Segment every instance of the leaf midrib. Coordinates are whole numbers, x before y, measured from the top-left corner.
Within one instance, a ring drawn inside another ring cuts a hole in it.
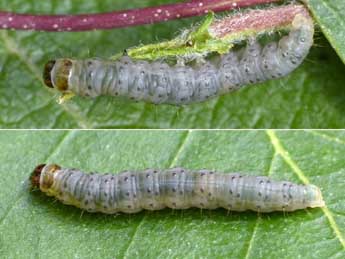
[[[271,143],[275,150],[283,159],[289,166],[292,170],[299,178],[303,183],[308,184],[309,180],[306,176],[304,172],[299,168],[297,164],[290,156],[287,150],[284,148],[279,139],[273,130],[267,130],[266,132],[271,142]],[[325,202],[325,206],[321,208],[321,209],[325,215],[335,235],[335,236],[342,246],[345,251],[345,239],[331,212],[328,208],[326,203]]]
[[[192,130],[188,130],[184,137],[183,138],[180,144],[168,167],[170,168],[176,165],[177,164],[175,164],[183,150],[185,149],[185,146],[187,142],[187,139],[190,137]],[[146,214],[147,216],[146,212],[145,214],[135,229],[131,239],[126,249],[125,249],[121,258],[127,258],[127,255],[134,242],[136,236],[139,230],[143,224],[146,218]]]

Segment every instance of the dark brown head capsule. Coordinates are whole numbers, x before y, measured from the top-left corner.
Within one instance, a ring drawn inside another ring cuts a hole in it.
[[[51,60],[47,62],[44,68],[43,75],[43,80],[46,86],[51,88],[55,88],[54,87],[51,80],[51,72],[56,62],[55,60]]]
[[[39,188],[40,182],[40,177],[42,170],[45,166],[47,164],[39,164],[39,165],[35,167],[35,168],[31,174],[30,181],[31,179],[31,184],[32,188]]]

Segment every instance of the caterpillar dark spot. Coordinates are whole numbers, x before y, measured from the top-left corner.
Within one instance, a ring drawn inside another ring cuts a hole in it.
[[[58,59],[47,63],[44,72],[44,81],[47,86],[55,88],[63,93],[94,97],[102,95],[122,96],[137,101],[143,101],[158,104],[164,104],[180,105],[203,101],[235,90],[247,85],[282,77],[290,73],[299,66],[307,55],[313,43],[314,28],[312,19],[298,14],[294,19],[289,35],[283,37],[277,42],[272,42],[263,47],[256,41],[249,42],[245,48],[237,51],[231,51],[215,60],[206,61],[203,65],[187,66],[179,64],[173,66],[157,61],[151,63],[144,61],[135,61],[126,56],[117,61],[94,59],[79,60],[71,59]]]
[[[309,207],[321,207],[325,205],[319,188],[313,185],[300,185],[284,181],[274,181],[262,176],[251,176],[221,173],[207,170],[190,170],[178,168],[163,170],[148,169],[144,171],[134,172],[127,171],[115,175],[103,174],[87,174],[75,169],[62,168],[56,164],[38,165],[31,176],[32,186],[38,188],[49,196],[53,196],[64,203],[92,212],[101,212],[110,214],[119,212],[134,213],[143,210],[158,210],[167,207],[177,209],[186,209],[192,207],[207,209],[214,209],[220,207],[237,211],[253,210],[261,212],[284,211],[292,211]],[[124,178],[129,181],[117,181]],[[146,177],[149,173],[151,177]]]

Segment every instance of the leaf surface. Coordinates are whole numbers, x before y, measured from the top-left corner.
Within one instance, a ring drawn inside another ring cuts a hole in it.
[[[345,2],[342,0],[305,0],[309,8],[313,14],[317,21],[322,31],[325,35],[331,44],[342,60],[345,63],[345,29],[344,31],[345,23],[345,15],[344,17]]]

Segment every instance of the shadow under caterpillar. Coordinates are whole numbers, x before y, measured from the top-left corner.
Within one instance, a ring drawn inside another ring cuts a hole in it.
[[[46,85],[59,91],[64,94],[94,97],[102,95],[121,96],[137,101],[142,101],[157,104],[183,105],[207,100],[241,88],[246,85],[286,76],[298,67],[304,60],[313,44],[314,27],[312,18],[297,14],[292,23],[292,27],[288,35],[283,37],[277,42],[271,42],[262,47],[256,40],[249,41],[246,47],[238,50],[233,50],[213,60],[207,60],[204,64],[171,66],[161,61],[152,62],[133,60],[127,56],[115,61],[111,60],[91,59],[80,60],[63,58],[49,61],[44,68],[43,78]]]
[[[119,212],[134,213],[144,210],[158,210],[168,207],[174,209],[187,209],[193,207],[205,209],[215,209],[221,207],[234,211],[242,211],[249,210],[261,212],[284,211],[291,211],[313,207],[321,207],[325,205],[319,188],[314,185],[300,185],[286,181],[276,181],[264,176],[252,176],[235,173],[222,173],[209,170],[190,170],[182,168],[176,168],[160,170],[156,169],[149,169],[142,171],[125,171],[118,174],[99,174],[95,173],[87,174],[77,169],[62,168],[55,164],[43,164],[37,166],[31,176],[32,187],[38,188],[49,196],[53,196],[65,204],[72,205],[90,212],[100,212],[110,214]]]

